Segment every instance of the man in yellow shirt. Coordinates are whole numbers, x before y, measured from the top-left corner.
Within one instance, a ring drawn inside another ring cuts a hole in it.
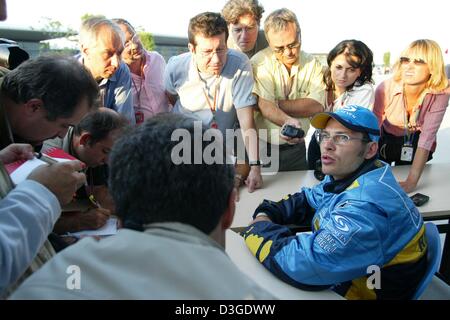
[[[264,30],[269,43],[269,47],[259,52],[251,59],[255,80],[253,93],[257,95],[259,112],[255,115],[256,126],[259,131],[260,138],[266,141],[269,154],[273,153],[275,149],[279,147],[279,171],[302,170],[307,170],[305,142],[303,138],[290,138],[279,134],[281,127],[287,124],[303,129],[306,134],[310,125],[310,117],[316,113],[323,111],[324,91],[325,87],[322,82],[322,66],[314,57],[300,50],[301,44],[300,26],[294,13],[287,9],[280,9],[271,13],[265,21]],[[267,129],[266,133],[262,129]]]

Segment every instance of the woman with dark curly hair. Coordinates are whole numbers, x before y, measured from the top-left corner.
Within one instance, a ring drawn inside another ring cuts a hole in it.
[[[326,85],[325,104],[325,111],[329,112],[333,112],[346,105],[358,105],[372,110],[374,102],[374,90],[372,77],[373,59],[372,51],[362,41],[356,40],[343,40],[336,47],[332,49],[328,55],[327,60],[328,67],[324,73],[323,81]],[[315,137],[313,136],[308,148],[308,161],[310,169],[317,169],[320,164],[320,149]]]

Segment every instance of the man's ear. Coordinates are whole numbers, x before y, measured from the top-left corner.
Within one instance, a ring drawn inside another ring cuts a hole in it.
[[[84,132],[83,132],[80,137],[79,144],[83,146],[89,145],[90,142],[92,137],[90,133]]]
[[[86,46],[82,44],[80,48],[80,52],[81,52],[83,57],[87,57],[89,54],[89,47]]]
[[[43,109],[43,103],[41,99],[34,98],[29,100],[24,104],[25,108],[25,111],[27,115],[33,115],[37,112]]]
[[[369,142],[367,148],[366,146],[367,150],[366,154],[365,159],[370,159],[374,157],[377,153],[378,149],[378,143],[376,142]]]
[[[195,52],[195,47],[192,43],[188,43],[188,48],[191,54],[194,54]]]
[[[236,205],[237,190],[234,187],[228,199],[228,205],[222,217],[222,229],[225,230],[229,228],[232,224],[234,217]]]

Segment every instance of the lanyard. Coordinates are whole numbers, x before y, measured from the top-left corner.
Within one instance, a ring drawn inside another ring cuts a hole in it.
[[[219,86],[222,78],[220,76],[216,78],[213,84],[214,90],[213,89],[214,92],[212,102],[209,95],[209,90],[207,90],[206,85],[207,84],[204,84],[203,91],[206,101],[213,115],[213,118],[215,118],[215,114],[217,106],[217,94],[219,90]]]
[[[137,101],[134,102],[136,107],[140,108],[140,104],[141,104],[140,100],[142,87],[144,79],[142,78],[139,88],[133,78],[132,76],[131,78],[133,87],[135,88],[137,95]]]
[[[144,85],[145,77],[143,69],[144,69],[146,61],[145,56],[143,56],[140,60],[139,70],[139,74],[136,73],[130,74],[133,86],[136,91],[137,97],[137,101],[134,102],[135,106],[139,108],[140,110],[141,100],[141,92],[142,88]],[[138,86],[133,78],[133,74],[137,75],[141,80],[138,88]]]
[[[409,129],[409,121],[408,108],[406,92],[403,86],[403,96],[404,114],[404,144],[407,145],[412,145],[412,137],[411,133]]]

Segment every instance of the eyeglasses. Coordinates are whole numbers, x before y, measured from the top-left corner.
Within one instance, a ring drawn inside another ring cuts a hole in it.
[[[316,138],[320,145],[322,142],[326,142],[331,140],[335,145],[344,145],[348,143],[349,141],[354,140],[359,140],[365,142],[370,142],[370,141],[364,138],[360,138],[350,137],[349,135],[345,134],[340,134],[330,135],[329,133],[325,132],[318,131],[317,133],[316,131]]]
[[[213,50],[209,50],[203,51],[199,50],[199,54],[204,58],[212,58],[214,54],[216,54],[220,57],[225,55],[227,53],[227,49],[223,49],[219,48],[220,49]]]
[[[285,54],[283,53],[288,49],[291,51],[298,49],[301,45],[300,41],[293,43],[284,47],[279,47],[273,48],[273,51],[277,54]]]
[[[412,62],[417,66],[425,65],[427,63],[422,59],[416,59],[412,60],[411,58],[407,57],[400,57],[400,63],[405,65],[410,63],[411,62]]]

